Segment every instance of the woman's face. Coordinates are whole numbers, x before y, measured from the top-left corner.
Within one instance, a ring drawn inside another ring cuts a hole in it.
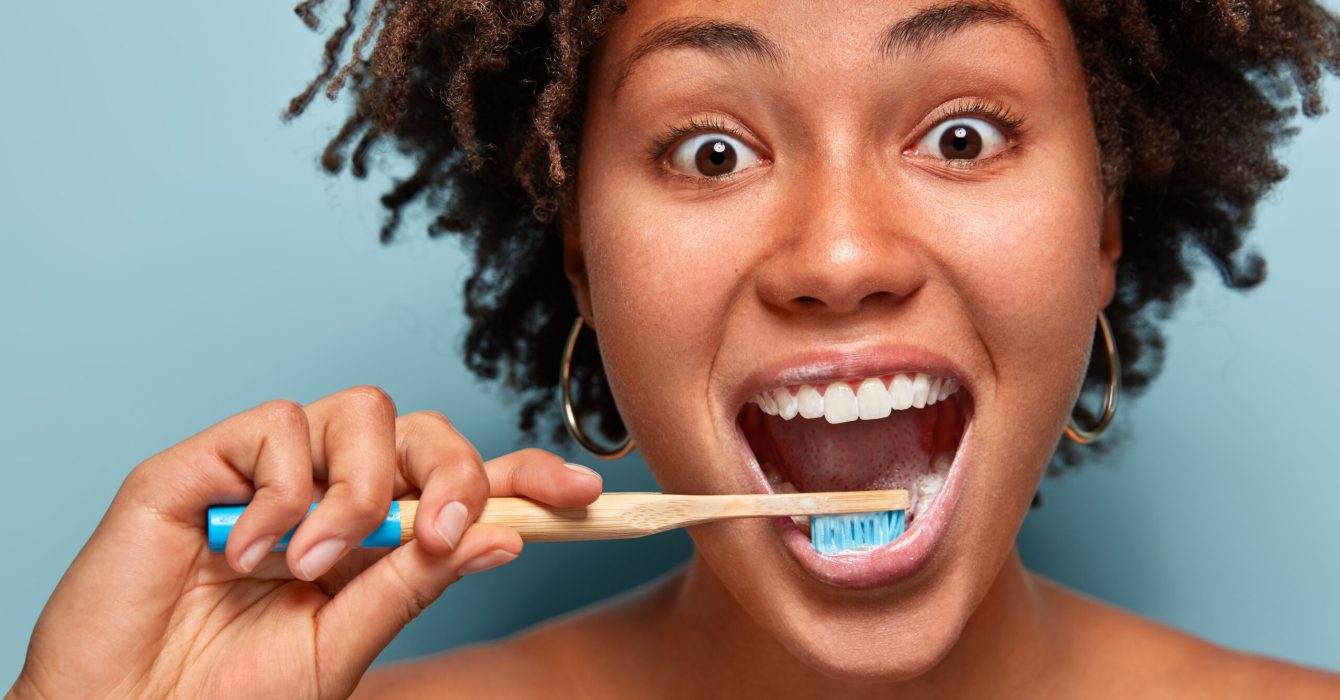
[[[566,214],[568,269],[584,314],[595,328],[620,412],[664,490],[672,493],[725,493],[907,488],[919,497],[908,533],[873,551],[822,557],[810,546],[803,521],[747,519],[694,528],[699,554],[752,620],[801,659],[825,672],[894,679],[923,671],[945,654],[994,583],[1080,388],[1100,308],[1110,299],[1119,244],[1117,203],[1105,201],[1081,66],[1063,10],[1052,2],[704,2],[636,2],[612,24],[592,59],[575,208]]]

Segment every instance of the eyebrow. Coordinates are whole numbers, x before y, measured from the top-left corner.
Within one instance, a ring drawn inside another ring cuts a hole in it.
[[[650,54],[666,50],[685,48],[698,49],[729,58],[745,58],[778,64],[785,54],[778,46],[759,31],[742,24],[704,18],[683,18],[664,22],[644,33],[625,61],[612,90],[616,95],[633,70]],[[990,0],[956,0],[949,3],[928,7],[898,21],[884,33],[877,47],[879,54],[886,58],[905,51],[920,51],[959,32],[984,24],[1015,26],[1025,31],[1047,52],[1049,66],[1055,69],[1049,42],[1035,26],[1009,6]]]
[[[1006,5],[988,0],[960,0],[927,8],[897,22],[885,32],[878,46],[879,53],[886,58],[905,51],[920,51],[934,43],[945,40],[957,33],[981,24],[993,24],[1013,26],[1026,31],[1047,53],[1049,64],[1052,59],[1050,43],[1037,28],[1018,12]]]
[[[757,30],[736,23],[700,18],[687,18],[664,22],[643,34],[637,45],[625,61],[614,88],[615,94],[639,62],[647,56],[658,51],[680,48],[690,48],[699,49],[728,58],[739,57],[779,64],[783,52],[770,40]]]

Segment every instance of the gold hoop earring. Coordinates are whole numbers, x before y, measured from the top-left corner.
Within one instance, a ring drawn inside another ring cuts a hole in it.
[[[599,458],[609,460],[617,459],[630,453],[635,448],[630,434],[612,448],[602,447],[587,437],[581,429],[572,404],[570,385],[571,363],[576,342],[585,323],[583,317],[579,314],[567,338],[560,367],[560,376],[563,416],[567,431],[581,446]]]
[[[1114,334],[1104,313],[1100,310],[1098,314],[1098,324],[1103,334],[1104,344],[1108,356],[1109,380],[1105,392],[1102,412],[1097,421],[1091,428],[1085,429],[1078,426],[1072,414],[1064,431],[1067,437],[1078,444],[1085,445],[1098,441],[1109,428],[1116,414],[1120,391],[1120,380],[1121,372]]]

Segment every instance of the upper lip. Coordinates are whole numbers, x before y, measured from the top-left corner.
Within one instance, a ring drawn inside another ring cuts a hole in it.
[[[747,401],[761,392],[799,384],[820,384],[900,373],[921,372],[936,376],[953,379],[971,394],[973,388],[971,380],[957,363],[941,354],[924,347],[901,343],[897,344],[869,344],[840,348],[823,348],[802,350],[783,359],[761,367],[748,374],[730,397],[736,416]]]

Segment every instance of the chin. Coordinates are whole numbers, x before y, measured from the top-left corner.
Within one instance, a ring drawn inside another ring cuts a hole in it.
[[[966,615],[942,611],[932,619],[924,619],[911,626],[883,625],[819,624],[808,626],[781,640],[795,658],[813,670],[832,679],[852,683],[894,683],[906,681],[928,673],[945,658],[958,640]]]
[[[948,557],[934,562],[911,581],[896,585],[855,590],[800,577],[807,575],[789,570],[789,576],[772,575],[766,565],[750,571],[735,570],[726,587],[736,589],[736,598],[759,627],[797,661],[824,676],[848,682],[885,683],[905,681],[928,673],[952,651],[994,577],[985,567],[967,566],[967,556],[957,568]]]

